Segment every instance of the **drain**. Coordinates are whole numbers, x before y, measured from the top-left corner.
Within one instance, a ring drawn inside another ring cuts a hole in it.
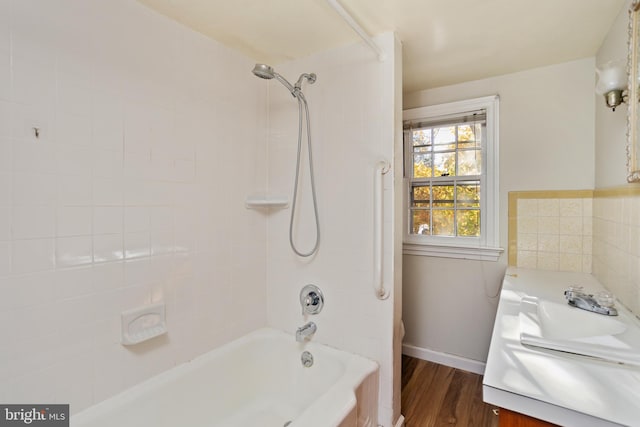
[[[289,426],[292,422],[292,420],[288,420],[290,421],[285,422],[283,426],[284,427],[285,427]]]

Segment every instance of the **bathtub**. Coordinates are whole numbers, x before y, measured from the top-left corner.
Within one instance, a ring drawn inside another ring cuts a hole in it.
[[[202,427],[349,427],[377,427],[378,365],[365,358],[311,342],[299,344],[292,335],[272,329],[261,329],[183,364],[175,367],[113,397],[86,409],[71,417],[71,427],[172,427],[179,426]],[[312,354],[314,361],[311,367],[303,367],[300,354],[306,350]]]

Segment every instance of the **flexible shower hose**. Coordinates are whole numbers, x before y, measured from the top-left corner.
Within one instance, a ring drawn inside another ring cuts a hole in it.
[[[298,102],[299,110],[299,125],[297,154],[296,169],[292,202],[292,206],[289,229],[289,237],[290,245],[295,254],[301,257],[309,257],[316,253],[318,249],[320,240],[320,232],[318,211],[313,166],[311,135],[308,104],[304,96],[301,91],[296,91],[294,94]],[[293,228],[294,220],[297,204],[297,199],[302,141],[303,125],[302,103],[304,103],[305,112],[309,167],[311,190],[313,203],[316,231],[316,237],[314,247],[308,252],[301,252],[296,246],[293,237]]]

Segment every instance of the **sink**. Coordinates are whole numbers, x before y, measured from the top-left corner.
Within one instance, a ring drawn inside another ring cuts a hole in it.
[[[520,326],[520,340],[522,344],[570,353],[598,358],[613,362],[640,365],[640,329],[637,321],[631,314],[621,309],[619,316],[608,316],[591,312],[564,304],[535,297],[526,296],[521,299],[519,316]]]

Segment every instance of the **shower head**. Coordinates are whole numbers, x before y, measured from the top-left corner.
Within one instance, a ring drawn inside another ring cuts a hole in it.
[[[264,64],[256,64],[251,72],[258,77],[265,79],[271,79],[275,77],[275,73],[272,67],[268,65]]]
[[[264,64],[255,64],[252,73],[258,77],[264,79],[272,79],[274,78],[282,84],[291,92],[292,96],[297,97],[300,92],[301,95],[301,88],[302,82],[306,79],[310,83],[314,83],[316,80],[316,73],[307,74],[305,73],[301,75],[295,85],[293,85],[276,72],[274,70],[271,66]]]

